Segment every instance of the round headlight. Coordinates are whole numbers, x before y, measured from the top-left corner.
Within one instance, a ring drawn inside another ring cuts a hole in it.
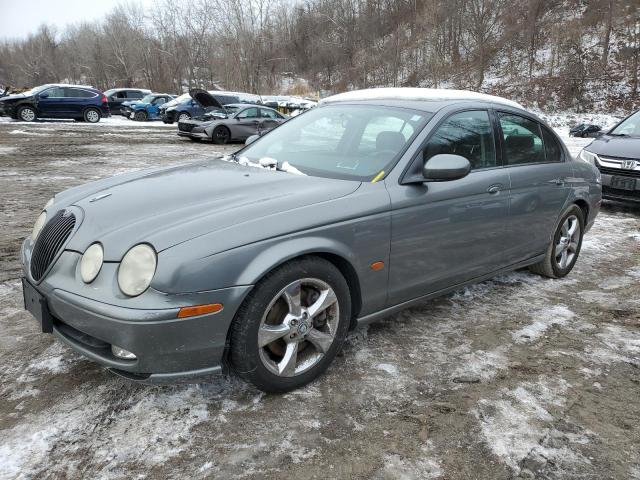
[[[54,202],[54,198],[51,198],[44,206],[41,213],[38,217],[34,225],[31,236],[33,242],[35,242],[43,227],[46,222],[46,209],[51,206]]]
[[[146,244],[138,244],[130,249],[124,256],[120,264],[118,271],[118,283],[120,288],[123,293],[129,296],[136,296],[141,294],[148,288],[155,273],[157,261],[156,253],[150,245]]]
[[[38,217],[33,227],[33,228],[31,236],[33,242],[35,242],[45,224],[46,218],[46,212],[43,211]]]
[[[99,243],[95,243],[87,248],[81,259],[80,268],[81,279],[86,283],[91,283],[96,278],[102,267],[104,255],[103,248]]]

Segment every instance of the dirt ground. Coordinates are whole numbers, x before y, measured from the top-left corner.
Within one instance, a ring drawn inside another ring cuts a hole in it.
[[[141,386],[115,377],[42,333],[22,307],[18,253],[21,240],[28,235],[40,208],[53,194],[71,186],[129,170],[206,159],[221,148],[178,139],[173,127],[115,119],[93,125],[71,122],[36,123],[0,122],[0,478],[218,478],[507,479],[511,478],[588,479],[640,479],[640,209],[607,202],[585,242],[576,268],[565,280],[547,280],[520,270],[411,309],[351,333],[346,347],[327,374],[310,386],[286,395],[265,395],[234,378],[223,378],[209,384],[166,387]],[[589,140],[572,140],[569,144],[574,154]]]

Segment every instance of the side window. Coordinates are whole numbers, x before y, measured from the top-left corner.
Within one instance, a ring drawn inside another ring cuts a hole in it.
[[[461,112],[452,115],[441,125],[430,139],[423,153],[425,162],[434,155],[441,154],[453,154],[462,156],[468,159],[474,170],[492,167],[496,167],[496,152],[492,128],[488,112],[483,110]]]
[[[528,119],[517,115],[503,113],[498,115],[503,134],[505,162],[506,165],[515,165],[537,163],[545,163],[546,159],[540,126],[537,122]]]
[[[258,109],[256,108],[248,108],[240,113],[237,118],[256,118],[259,116],[258,113]]]
[[[265,118],[275,119],[279,119],[282,117],[274,111],[272,110],[265,109],[261,109],[261,116]]]
[[[84,90],[76,88],[65,88],[67,97],[78,98],[91,98],[97,95],[94,94],[94,93]]]
[[[167,100],[163,97],[157,97],[153,102],[153,104],[157,105],[161,105],[165,103],[166,101]]]
[[[46,91],[46,95],[47,94],[49,98],[63,98],[66,96],[65,89],[64,87],[53,87],[47,90]]]
[[[134,99],[140,99],[144,96],[142,92],[136,91],[127,91],[127,98]]]
[[[563,151],[557,140],[553,134],[546,128],[542,127],[543,138],[545,150],[546,158],[546,162],[561,162],[563,158]]]

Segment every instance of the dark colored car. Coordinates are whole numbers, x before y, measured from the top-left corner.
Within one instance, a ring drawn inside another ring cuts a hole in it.
[[[200,89],[192,89],[188,94],[184,94],[176,98],[175,100],[164,105],[160,110],[161,117],[164,123],[170,124],[176,121],[181,121],[201,116],[206,113],[217,112],[222,116],[227,115],[223,107],[225,104],[239,103],[239,97],[232,95],[222,94],[216,91],[207,91]]]
[[[174,95],[154,93],[146,96],[139,101],[127,102],[121,108],[121,114],[125,117],[139,121],[155,120],[160,118],[159,113],[162,105],[175,99]]]
[[[88,86],[61,84],[45,84],[23,93],[0,98],[0,115],[7,116],[23,121],[33,121],[39,118],[63,118],[74,119],[94,123],[98,122],[103,117],[108,117],[110,113],[106,97],[101,91]]]
[[[134,88],[114,88],[106,91],[104,93],[107,98],[110,110],[114,114],[121,114],[121,108],[123,103],[129,101],[136,101],[141,99],[145,96],[152,93],[151,90]]]
[[[569,134],[570,136],[579,137],[598,137],[601,133],[601,127],[593,124],[586,124],[582,123],[575,126],[570,129]]]
[[[209,140],[217,144],[223,144],[233,141],[243,141],[254,135],[263,135],[287,120],[285,116],[273,109],[259,105],[243,104],[232,104],[224,106],[229,114],[224,118],[207,114],[196,119],[183,120],[178,123],[178,135],[186,137],[196,141]]]
[[[279,126],[230,157],[134,172],[78,186],[57,195],[43,209],[21,250],[25,304],[44,332],[51,332],[74,350],[129,379],[151,383],[189,381],[229,369],[265,391],[288,391],[310,382],[326,370],[341,348],[350,329],[503,272],[525,267],[550,278],[568,276],[578,259],[584,234],[593,226],[602,197],[598,171],[592,165],[573,159],[552,128],[513,101],[471,92],[425,89],[374,89],[338,95]]]
[[[640,111],[637,111],[623,120],[610,130],[597,138],[580,152],[579,158],[597,167],[601,174],[602,180],[603,198],[616,200],[640,202]]]

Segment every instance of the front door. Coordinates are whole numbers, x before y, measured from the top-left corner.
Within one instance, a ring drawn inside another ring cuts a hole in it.
[[[393,305],[467,281],[503,267],[502,249],[508,216],[509,182],[508,172],[498,164],[493,128],[486,110],[475,110],[455,113],[446,119],[429,139],[419,159],[425,162],[434,155],[446,153],[464,156],[472,164],[472,170],[466,177],[457,180],[409,185],[387,184],[392,203],[392,223],[389,289],[388,303]]]
[[[64,112],[65,87],[52,87],[39,94],[38,103],[38,115],[44,117],[60,117]]]
[[[559,216],[570,192],[569,182],[572,175],[572,169],[555,135],[534,119],[506,112],[497,112],[504,163],[511,180],[510,218],[504,245],[504,253],[511,263],[516,263],[526,260],[544,252],[548,246]]]
[[[232,132],[233,138],[244,140],[248,137],[259,133],[260,121],[258,107],[250,107],[238,113],[235,118],[235,125],[232,124],[234,132]]]

